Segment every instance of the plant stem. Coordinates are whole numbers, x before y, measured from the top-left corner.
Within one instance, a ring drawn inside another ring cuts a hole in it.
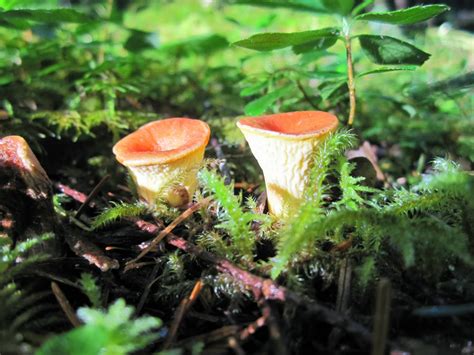
[[[350,125],[354,124],[353,123],[356,111],[356,96],[354,76],[354,70],[352,56],[352,51],[350,31],[349,26],[345,17],[343,20],[344,24],[343,25],[344,41],[346,50],[347,68],[347,77],[348,81],[347,81],[349,92],[350,105],[350,109],[348,123]]]
[[[350,109],[348,123],[350,125],[354,124],[353,123],[356,111],[356,99],[355,86],[353,69],[351,41],[350,37],[346,36],[345,39],[346,52],[347,64],[348,84],[350,104]]]

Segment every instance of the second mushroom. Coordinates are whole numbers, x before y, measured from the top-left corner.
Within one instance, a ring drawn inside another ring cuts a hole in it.
[[[319,111],[301,111],[256,117],[249,117],[241,119],[237,124],[244,135],[254,155],[263,171],[266,186],[269,210],[274,216],[285,218],[296,212],[304,199],[304,193],[309,181],[309,170],[318,146],[328,134],[336,129],[338,124],[337,118],[330,113]]]

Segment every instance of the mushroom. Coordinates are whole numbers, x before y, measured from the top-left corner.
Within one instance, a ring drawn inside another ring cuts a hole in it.
[[[285,218],[292,212],[296,211],[304,199],[305,190],[309,182],[309,172],[314,154],[318,145],[328,134],[336,129],[338,124],[337,118],[332,114],[320,111],[301,111],[254,117],[248,117],[240,119],[237,124],[244,135],[254,155],[263,171],[265,179],[269,210],[275,216]]]
[[[148,203],[154,204],[159,197],[164,197],[171,206],[178,207],[188,203],[197,186],[197,172],[203,159],[205,149],[210,137],[210,129],[207,123],[199,120],[186,118],[169,118],[148,123],[119,141],[113,148],[116,159],[128,169],[136,185],[139,196]]]

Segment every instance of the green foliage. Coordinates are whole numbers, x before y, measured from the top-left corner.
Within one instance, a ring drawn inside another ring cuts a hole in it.
[[[406,268],[415,267],[424,273],[426,279],[436,278],[446,271],[449,263],[460,262],[470,265],[474,263],[473,252],[468,248],[472,236],[472,214],[474,207],[468,196],[472,196],[474,178],[448,161],[439,159],[434,164],[435,172],[418,185],[413,186],[411,190],[381,191],[373,197],[368,207],[363,199],[352,195],[353,191],[372,192],[376,191],[359,185],[360,179],[347,177],[348,162],[339,164],[339,173],[341,177],[340,186],[343,193],[341,200],[333,202],[324,211],[316,203],[303,205],[296,219],[282,232],[278,254],[274,261],[272,276],[276,278],[288,263],[297,258],[298,254],[307,253],[309,244],[313,248],[316,240],[335,240],[341,229],[348,228],[363,248],[359,251],[365,258],[358,270],[362,286],[366,285],[374,275],[379,258],[383,258],[383,245],[389,245],[399,252]],[[345,203],[339,203],[345,199]]]
[[[426,6],[417,6],[394,11],[382,12],[371,12],[356,16],[354,20],[361,20],[379,22],[387,23],[395,25],[409,25],[425,21],[441,14],[451,9],[445,5],[428,5]]]
[[[139,202],[135,203],[130,203],[121,202],[117,203],[112,203],[114,207],[107,208],[99,215],[95,218],[91,228],[97,229],[105,226],[115,222],[121,219],[133,217],[137,217],[150,212],[150,207],[143,203]]]
[[[317,30],[291,33],[267,33],[254,35],[247,39],[239,41],[233,43],[233,45],[255,50],[264,51],[269,51],[289,47],[298,48],[298,46],[311,45],[316,42],[326,41],[329,39],[336,39],[339,34],[338,28],[325,28]],[[322,49],[328,48],[328,46],[318,46]],[[334,44],[335,40],[331,43]]]
[[[93,308],[100,308],[102,304],[102,293],[101,289],[96,280],[90,273],[81,273],[80,284],[83,291],[87,296]]]
[[[408,43],[389,36],[369,35],[360,35],[358,38],[361,46],[368,58],[373,62],[377,64],[390,65],[408,64],[413,65],[421,65],[430,58],[431,55]]]
[[[253,260],[255,244],[255,235],[251,228],[252,221],[264,221],[268,220],[268,216],[261,215],[251,212],[243,211],[241,205],[241,196],[234,195],[234,189],[232,184],[226,186],[222,178],[214,173],[207,170],[201,170],[199,174],[199,179],[204,187],[218,203],[219,207],[218,216],[220,223],[215,227],[224,230],[229,234],[232,242],[228,250],[227,256],[235,260],[249,262]]]
[[[154,317],[142,317],[135,319],[131,319],[134,311],[133,307],[126,305],[124,299],[118,299],[111,305],[107,311],[103,311],[92,308],[79,308],[78,315],[85,325],[63,334],[55,336],[46,341],[36,353],[37,355],[54,353],[69,354],[112,354],[117,355],[130,353],[142,349],[160,337],[157,333],[151,331],[161,326],[161,320]]]
[[[27,270],[39,262],[45,260],[48,256],[40,254],[28,257],[27,253],[31,252],[34,247],[47,240],[52,238],[52,235],[44,235],[18,243],[13,249],[11,243],[7,237],[0,238],[0,343],[4,352],[9,353],[18,353],[22,348],[31,352],[31,347],[23,338],[22,333],[29,331],[38,331],[39,328],[55,322],[58,318],[53,311],[56,308],[44,300],[50,296],[50,292],[39,291],[32,288],[22,288],[14,280]],[[17,262],[22,258],[21,262]],[[48,314],[47,318],[44,314]]]
[[[341,159],[346,149],[350,148],[355,142],[355,136],[347,131],[343,130],[338,132],[330,134],[320,145],[313,159],[313,166],[311,170],[309,187],[306,194],[307,199],[300,208],[296,215],[280,233],[280,239],[278,243],[278,252],[276,256],[273,260],[272,277],[276,278],[298,252],[305,250],[319,236],[309,230],[315,220],[319,221],[324,214],[324,205],[323,200],[330,187],[326,184],[326,180],[331,168],[331,164]],[[345,177],[344,184],[346,191],[355,191],[356,187],[349,186],[353,181],[357,183],[359,180],[350,180]],[[346,192],[346,200],[350,199],[348,192]],[[347,165],[343,165],[344,169],[348,169]]]

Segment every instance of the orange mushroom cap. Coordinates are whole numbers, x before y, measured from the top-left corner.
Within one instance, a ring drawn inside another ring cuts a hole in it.
[[[210,137],[210,129],[206,122],[198,120],[186,118],[170,118],[152,122],[141,127],[136,131],[128,135],[122,139],[113,147],[113,151],[118,161],[127,166],[136,166],[160,164],[172,162],[178,160],[207,145]]]
[[[296,111],[298,112],[281,113],[268,115],[257,117],[247,117],[239,120],[239,126],[247,126],[255,129],[266,135],[271,134],[277,136],[287,136],[284,138],[290,138],[301,139],[307,137],[313,137],[316,135],[322,135],[335,129],[338,124],[338,119],[333,114],[322,111]]]

